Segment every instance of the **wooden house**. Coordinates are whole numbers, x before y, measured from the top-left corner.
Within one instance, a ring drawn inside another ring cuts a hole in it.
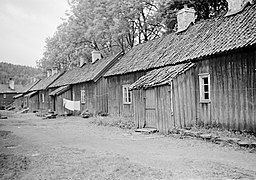
[[[37,84],[40,80],[38,79],[39,80],[35,80],[35,81],[30,83],[25,86],[24,87],[20,93],[21,94],[18,94],[13,97],[14,99],[14,105],[16,110],[21,110],[21,109],[29,107],[28,101],[28,99],[29,101],[27,94],[29,94],[29,90]]]
[[[24,87],[21,85],[16,85],[14,84],[14,80],[10,79],[9,84],[0,84],[0,109],[4,109],[6,107],[10,105],[14,102],[14,98],[13,97],[20,93],[21,92],[22,92]]]
[[[39,111],[44,113],[49,111],[50,110],[49,87],[49,86],[57,80],[64,72],[57,72],[57,70],[54,70],[52,74],[50,70],[48,70],[47,77],[43,79],[42,79],[34,86],[30,89],[28,94],[25,95],[26,98],[28,98],[29,110],[31,112]]]
[[[256,5],[247,4],[238,6],[242,9],[229,10],[228,15],[213,19],[196,22],[193,26],[189,23],[183,30],[137,46],[129,51],[106,75],[109,83],[109,88],[115,89],[109,98],[111,103],[109,108],[114,113],[120,112],[125,103],[125,97],[127,97],[127,85],[132,84],[130,87],[133,91],[130,96],[131,102],[131,108],[137,127],[155,127],[160,131],[166,133],[173,127],[185,127],[195,125],[202,125],[223,127],[228,129],[249,131],[256,132],[256,38]],[[136,82],[132,83],[136,78],[131,78],[141,76]],[[194,11],[183,11],[185,13]],[[187,17],[189,14],[182,14]],[[120,95],[116,95],[118,91]]]
[[[98,51],[94,51],[92,54],[92,62],[85,62],[81,58],[80,67],[75,68],[66,72],[56,81],[50,86],[51,90],[50,97],[51,95],[51,109],[57,112],[57,114],[62,114],[69,110],[64,107],[63,101],[64,99],[72,101],[80,101],[80,112],[87,110],[91,113],[108,113],[108,100],[107,84],[106,80],[103,76],[120,58],[123,54],[121,52],[107,58],[102,58]]]

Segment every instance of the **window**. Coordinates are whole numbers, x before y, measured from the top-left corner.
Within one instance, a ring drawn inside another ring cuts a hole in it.
[[[203,103],[209,103],[210,101],[210,75],[208,74],[199,74],[199,78],[200,92],[200,102]]]
[[[126,104],[131,104],[132,100],[132,95],[130,89],[129,91],[129,86],[131,85],[123,85],[123,103]]]
[[[45,101],[45,97],[43,93],[42,95],[42,101],[44,104]]]
[[[81,90],[81,103],[85,103],[85,90]]]
[[[3,94],[3,98],[5,99],[6,98],[6,94]]]

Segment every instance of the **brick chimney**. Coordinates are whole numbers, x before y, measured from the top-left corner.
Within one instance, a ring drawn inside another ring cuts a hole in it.
[[[176,15],[177,15],[177,19],[178,27],[177,32],[181,32],[186,30],[189,26],[191,23],[195,23],[196,17],[195,13],[197,12],[193,9],[195,8],[188,8],[187,5],[184,5],[184,8],[178,11]]]
[[[248,3],[253,4],[253,0],[227,0],[228,4],[228,11],[226,15],[224,16],[230,16],[240,12],[245,8]]]
[[[9,80],[9,88],[13,90],[15,89],[14,81],[11,77]]]
[[[50,77],[52,74],[52,70],[50,69],[46,69],[47,77]]]
[[[98,60],[102,58],[100,51],[98,51],[94,50],[93,52],[92,50],[92,63],[94,63]]]
[[[52,75],[54,75],[58,73],[58,68],[57,67],[53,67],[52,70]]]
[[[85,64],[85,60],[84,57],[80,56],[79,59],[79,67],[81,67]]]

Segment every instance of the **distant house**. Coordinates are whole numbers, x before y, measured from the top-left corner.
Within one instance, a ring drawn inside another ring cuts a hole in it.
[[[228,129],[252,131],[256,133],[256,80],[256,5],[240,4],[240,1],[236,1],[229,8],[228,14],[224,17],[201,21],[191,25],[194,20],[195,15],[193,10],[189,8],[185,8],[178,13],[178,19],[190,19],[191,21],[178,21],[178,27],[183,27],[177,32],[137,46],[133,48],[114,66],[105,75],[109,84],[109,107],[111,113],[115,114],[124,115],[128,112],[134,119],[137,127],[152,127],[157,128],[160,132],[167,133],[172,127],[186,127],[196,125],[207,125],[211,126],[224,127]]]
[[[21,110],[21,109],[29,107],[29,97],[26,95],[29,94],[29,90],[33,87],[40,81],[39,79],[35,79],[34,81],[24,86],[24,87],[21,92],[13,97],[14,99],[14,105],[16,110]]]
[[[101,58],[101,55],[99,51],[92,51],[92,62],[85,62],[84,59],[81,59],[80,66],[64,73],[63,75],[50,86],[51,90],[50,97],[51,95],[51,109],[59,114],[64,114],[66,110],[66,112],[71,112],[66,108],[64,107],[63,100],[80,101],[80,112],[87,110],[92,113],[108,113],[108,100],[107,84],[106,80],[103,76],[120,58],[123,54],[121,52],[107,58]]]
[[[15,86],[14,81],[15,80],[11,79],[9,80],[9,84],[0,84],[0,109],[3,109],[8,106],[14,102],[14,98],[13,97],[22,91],[24,87],[21,85],[16,85]]]
[[[64,72],[58,72],[57,68],[52,68],[54,69],[48,69],[47,72],[47,77],[43,79],[42,79],[34,86],[30,89],[28,94],[24,95],[29,99],[28,101],[29,107],[29,111],[32,112],[38,111],[42,112],[46,112],[50,110],[50,108],[49,89],[48,89],[50,85],[56,81]]]

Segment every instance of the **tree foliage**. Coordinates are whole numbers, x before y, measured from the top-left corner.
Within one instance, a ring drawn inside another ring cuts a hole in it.
[[[121,51],[125,51],[131,48],[135,45],[154,39],[164,34],[164,32],[169,33],[175,31],[176,23],[176,12],[183,7],[184,3],[194,7],[197,12],[197,20],[210,18],[218,15],[227,9],[227,4],[225,0],[128,0],[124,1],[116,0],[70,0],[69,2],[71,9],[70,13],[67,13],[66,19],[57,29],[57,30],[53,36],[46,39],[46,45],[44,55],[42,59],[38,61],[38,67],[44,68],[51,66],[57,66],[60,68],[71,68],[77,65],[80,58],[84,58],[90,60],[90,54],[92,50],[99,50],[106,56]]]
[[[32,77],[36,77],[41,78],[37,76],[41,74],[41,71],[38,69],[32,67],[19,65],[15,65],[10,63],[0,62],[0,84],[4,84],[8,83],[9,79],[12,78],[14,79],[15,83],[16,84],[20,84],[25,85],[30,82]]]

